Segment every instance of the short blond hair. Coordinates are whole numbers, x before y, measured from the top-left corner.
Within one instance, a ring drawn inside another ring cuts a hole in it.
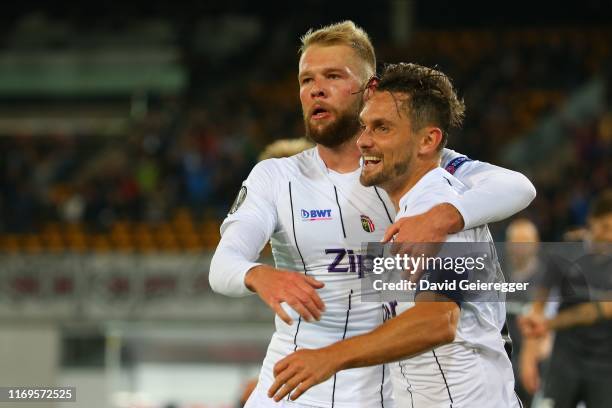
[[[325,26],[317,30],[311,29],[301,37],[301,46],[299,50],[300,55],[304,53],[309,46],[316,45],[330,46],[335,45],[343,45],[350,46],[355,52],[366,64],[367,75],[373,75],[376,71],[376,58],[374,48],[368,35],[365,31],[350,20],[345,21]]]
[[[314,147],[314,144],[306,138],[298,138],[296,139],[281,139],[269,144],[259,156],[258,160],[261,161],[267,159],[289,157],[299,153],[307,149]]]

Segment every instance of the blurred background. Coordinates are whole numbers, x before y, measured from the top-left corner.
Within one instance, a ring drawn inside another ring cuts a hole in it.
[[[535,222],[543,241],[561,241],[566,233],[584,225],[589,202],[612,181],[612,133],[612,3],[590,0],[568,4],[532,2],[472,3],[440,1],[333,2],[306,0],[295,5],[242,1],[91,4],[16,2],[3,6],[0,42],[0,385],[76,385],[78,407],[237,407],[243,384],[256,375],[272,330],[272,314],[256,298],[230,299],[213,294],[208,285],[208,264],[219,237],[219,225],[264,146],[278,139],[304,136],[296,81],[299,37],[311,28],[350,18],[370,33],[380,63],[406,61],[435,66],[451,76],[468,107],[465,129],[450,138],[448,146],[469,156],[524,172],[537,187],[538,197],[522,215]],[[491,226],[497,240],[503,240],[507,222]],[[32,406],[73,407],[75,403],[37,404]]]

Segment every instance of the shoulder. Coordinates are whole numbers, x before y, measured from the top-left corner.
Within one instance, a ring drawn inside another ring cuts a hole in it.
[[[313,165],[314,148],[311,148],[292,156],[281,158],[273,158],[264,160],[258,163],[252,170],[251,175],[273,177],[276,179],[281,178],[285,178],[289,175],[292,175],[300,173],[306,173],[309,168]]]
[[[436,205],[447,202],[453,202],[466,188],[459,180],[441,168],[436,168],[425,175],[417,184],[400,202],[402,205],[398,214],[398,218],[410,216],[422,213],[427,211]]]
[[[451,174],[455,174],[456,171],[466,163],[474,161],[466,156],[460,153],[450,149],[446,148],[442,150],[442,154],[440,166],[444,169]]]

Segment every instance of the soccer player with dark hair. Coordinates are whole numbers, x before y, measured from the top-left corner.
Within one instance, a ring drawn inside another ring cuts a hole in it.
[[[274,381],[273,368],[277,362],[297,349],[323,347],[342,339],[369,332],[384,321],[380,304],[361,302],[361,276],[357,260],[363,242],[380,241],[395,216],[394,206],[385,192],[377,187],[364,187],[359,183],[361,157],[356,141],[361,131],[359,120],[364,86],[375,72],[376,61],[373,47],[366,33],[349,20],[316,30],[311,30],[303,37],[300,52],[298,81],[306,134],[317,146],[291,157],[265,160],[257,164],[241,188],[237,198],[221,228],[222,236],[211,263],[210,282],[214,291],[230,296],[243,296],[256,293],[276,314],[276,330],[272,337],[256,389],[247,403],[247,407],[278,406],[288,402],[276,403],[265,394]],[[439,162],[470,188],[465,192],[403,221],[398,233],[405,241],[428,242],[441,240],[448,234],[506,218],[527,206],[536,195],[533,186],[523,175],[486,163],[475,161],[445,148]],[[352,407],[357,402],[362,407],[392,407],[388,366],[376,366],[343,372],[314,387],[302,396],[300,403],[310,407]],[[269,239],[276,267],[257,263],[257,257]]]
[[[505,319],[504,301],[474,301],[465,299],[461,290],[422,290],[418,288],[413,302],[399,302],[395,308],[397,315],[369,333],[355,336],[316,350],[300,350],[279,361],[274,367],[275,381],[268,394],[279,400],[293,391],[291,398],[296,399],[306,390],[334,375],[337,371],[390,363],[396,405],[404,407],[520,407],[520,402],[514,392],[514,376],[501,334]],[[467,191],[465,185],[439,166],[441,152],[450,132],[462,124],[465,107],[457,95],[448,77],[440,71],[414,64],[401,63],[387,66],[379,80],[372,81],[367,93],[365,105],[360,115],[362,130],[357,142],[363,158],[360,180],[364,186],[378,186],[386,191],[397,212],[396,220],[422,213]],[[446,242],[494,244],[488,228],[485,224],[448,235]],[[453,277],[456,272],[447,273],[426,271],[427,279],[442,282],[441,276]],[[490,259],[494,273],[501,273],[497,259]]]

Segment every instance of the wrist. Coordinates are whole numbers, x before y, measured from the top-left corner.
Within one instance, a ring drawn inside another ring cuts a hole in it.
[[[329,360],[334,368],[336,372],[347,369],[352,368],[350,364],[350,354],[348,348],[342,348],[339,342],[326,347],[325,346]]]
[[[263,269],[264,265],[258,265],[249,269],[245,275],[244,279],[244,283],[247,289],[255,293],[257,292],[255,285],[256,281],[257,281],[257,277],[261,270]]]
[[[449,203],[442,203],[433,208],[436,212],[432,219],[438,221],[439,227],[443,233],[450,234],[460,232],[464,227],[464,220],[462,215],[456,207]]]
[[[536,358],[537,354],[535,348],[536,347],[531,347],[531,349],[527,350],[521,351],[519,358],[519,363],[522,364],[528,364],[538,359]]]

